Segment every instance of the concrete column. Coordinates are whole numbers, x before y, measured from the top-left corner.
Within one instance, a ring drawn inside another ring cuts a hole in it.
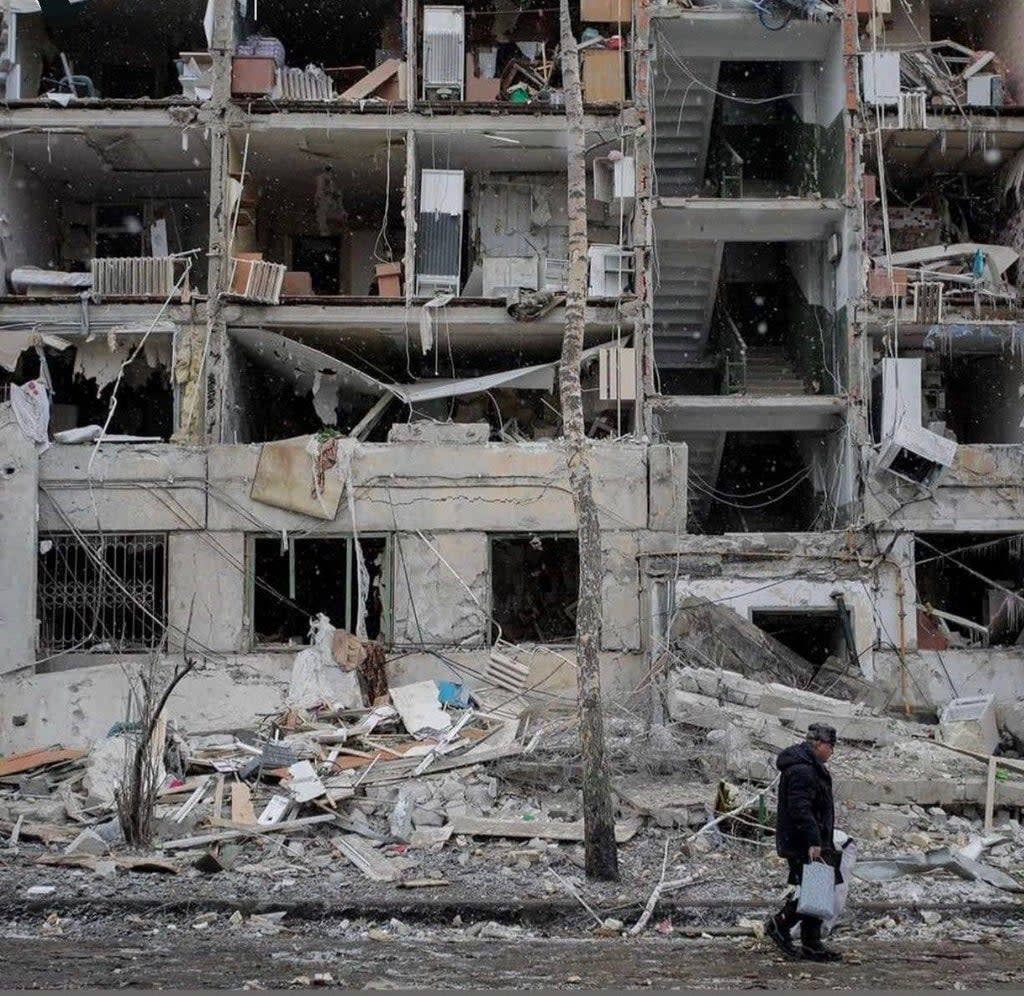
[[[34,663],[35,658],[36,630],[37,545],[38,536],[37,517],[38,459],[34,445],[24,434],[16,422],[10,404],[1,404],[0,409],[0,675]]]

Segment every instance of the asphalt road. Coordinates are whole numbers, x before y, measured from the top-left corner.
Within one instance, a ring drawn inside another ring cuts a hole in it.
[[[8,925],[0,939],[0,974],[4,988],[299,988],[314,983],[317,972],[330,975],[319,983],[342,988],[539,988],[880,989],[969,989],[1018,990],[1024,987],[1024,949],[1011,939],[998,944],[861,941],[844,965],[828,966],[783,960],[767,944],[746,938],[708,939],[653,937],[637,940],[585,937],[529,937],[512,941],[466,939],[450,929],[382,940],[348,939],[331,929],[264,935],[221,922],[199,932],[188,924],[133,930],[118,921],[97,921],[83,935],[46,937],[36,922],[22,929]]]

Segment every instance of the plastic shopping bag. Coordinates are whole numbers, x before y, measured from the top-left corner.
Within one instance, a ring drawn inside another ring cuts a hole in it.
[[[834,914],[835,904],[835,872],[831,866],[819,860],[803,866],[797,909],[799,915],[818,918],[823,920],[831,918]]]

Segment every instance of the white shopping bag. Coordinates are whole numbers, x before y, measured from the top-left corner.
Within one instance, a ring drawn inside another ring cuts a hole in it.
[[[805,864],[802,873],[797,908],[798,915],[819,918],[823,920],[833,917],[835,906],[835,872],[831,866],[821,861]]]
[[[835,901],[833,915],[826,919],[823,925],[823,934],[826,936],[831,933],[844,911],[848,895],[852,872],[857,858],[857,847],[855,842],[844,834],[845,843],[840,843],[840,831],[837,831],[835,843],[841,855],[839,869],[842,882],[835,886]]]

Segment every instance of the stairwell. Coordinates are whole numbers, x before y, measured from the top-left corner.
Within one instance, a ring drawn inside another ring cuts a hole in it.
[[[719,69],[718,59],[686,59],[683,68],[665,57],[658,62],[654,84],[654,148],[655,186],[658,197],[684,197],[698,195],[703,187]],[[711,241],[673,242],[658,239],[656,282],[654,296],[654,349],[656,365],[663,370],[682,368],[700,359],[705,351],[717,289],[724,243]]]
[[[745,394],[755,396],[769,396],[802,395],[807,392],[803,380],[795,368],[779,347],[748,348],[746,356],[746,385]]]

